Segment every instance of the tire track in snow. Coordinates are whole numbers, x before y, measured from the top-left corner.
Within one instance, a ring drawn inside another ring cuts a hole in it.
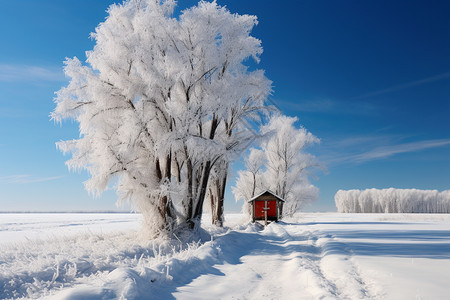
[[[240,264],[218,267],[225,276],[221,283],[223,291],[213,297],[217,299],[256,299],[262,297],[269,299],[374,299],[379,298],[371,292],[369,285],[361,274],[354,258],[353,251],[337,238],[324,232],[316,230],[313,226],[280,222],[271,224],[264,230],[258,233],[260,241],[253,240],[254,248],[249,253],[241,252]],[[198,280],[204,282],[206,287],[209,280],[206,276]],[[240,286],[236,281],[235,276],[241,279],[245,286]],[[227,280],[230,280],[235,288],[227,288]],[[239,249],[226,249],[232,252],[239,253]],[[197,285],[194,281],[192,286]],[[230,294],[230,290],[235,292]],[[245,240],[244,236],[240,238]]]
[[[355,260],[353,250],[348,247],[345,243],[340,241],[336,236],[327,234],[320,231],[313,230],[312,233],[317,236],[316,244],[321,250],[321,259],[319,265],[325,278],[334,283],[340,299],[377,299],[380,297],[373,292],[369,285],[363,277]]]
[[[173,294],[175,298],[186,299],[257,299],[261,298],[270,299],[344,299],[345,294],[334,281],[325,274],[321,266],[323,255],[323,249],[318,242],[321,236],[315,232],[298,224],[288,224],[280,222],[279,224],[273,223],[263,231],[255,233],[232,231],[216,239],[225,262],[214,265],[215,273],[201,274],[190,282],[177,288],[177,292]]]
[[[303,285],[305,290],[315,299],[340,299],[339,295],[340,293],[334,282],[330,280],[324,275],[320,266],[320,262],[322,255],[322,250],[317,243],[319,236],[312,231],[304,231],[299,224],[287,224],[280,222],[277,232],[288,239],[287,243],[298,240],[305,240],[310,248],[300,249],[300,253],[302,253],[301,260],[296,264],[299,266],[298,271],[302,275],[301,278],[300,284]],[[304,295],[307,299],[309,296]]]

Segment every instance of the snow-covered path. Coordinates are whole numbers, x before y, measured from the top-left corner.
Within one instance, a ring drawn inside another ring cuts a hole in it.
[[[207,228],[214,238],[203,243],[193,243],[181,249],[172,242],[139,240],[136,230],[139,216],[95,216],[65,215],[64,220],[58,216],[45,218],[41,225],[38,220],[0,220],[0,298],[99,299],[351,299],[446,299],[450,291],[448,272],[450,268],[450,215],[419,215],[345,214],[330,213],[326,214],[302,214],[291,220],[271,224],[266,228],[250,224],[242,225],[239,216],[229,216],[228,229]],[[11,235],[11,229],[15,232],[15,243],[6,243],[5,238]],[[42,235],[49,230],[51,236]]]
[[[189,283],[179,284],[173,296],[178,299],[370,299],[446,299],[450,291],[448,272],[450,268],[450,215],[352,214],[302,214],[292,223],[273,223],[264,230],[254,232],[233,230],[217,239],[217,246],[221,251],[220,255],[223,259],[213,266],[214,272],[201,273]]]
[[[219,247],[222,251],[224,262],[214,266],[217,270],[212,274],[203,274],[188,284],[178,288],[174,296],[180,299],[317,299],[374,298],[369,288],[361,278],[352,262],[350,252],[346,255],[340,268],[338,277],[333,271],[325,274],[322,266],[326,249],[321,244],[325,238],[324,233],[298,224],[274,223],[263,231],[253,233],[232,231],[221,238]],[[339,264],[339,260],[335,259],[333,263]]]

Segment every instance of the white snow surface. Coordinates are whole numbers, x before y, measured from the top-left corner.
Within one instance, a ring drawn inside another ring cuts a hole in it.
[[[241,214],[227,214],[224,230],[207,225],[209,217],[204,218],[204,227],[211,236],[182,246],[178,240],[148,240],[138,231],[140,215],[134,214],[0,214],[0,299],[36,298],[49,299],[319,299],[447,299],[450,292],[448,272],[450,268],[450,214],[375,214],[303,213],[283,222],[273,223],[265,228],[257,224],[246,223]]]

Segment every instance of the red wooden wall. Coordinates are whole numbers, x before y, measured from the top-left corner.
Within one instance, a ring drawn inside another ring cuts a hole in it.
[[[277,215],[277,206],[276,208],[277,201],[275,200],[267,200],[267,206],[269,209],[267,212],[267,216],[270,217],[276,217]],[[264,218],[264,212],[263,208],[265,207],[265,201],[255,201],[255,217],[258,218]]]

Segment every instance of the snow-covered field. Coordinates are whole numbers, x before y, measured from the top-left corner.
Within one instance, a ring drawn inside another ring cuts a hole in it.
[[[257,299],[261,298],[274,299],[447,299],[450,292],[450,215],[304,213],[284,222],[274,223],[265,228],[244,222],[241,215],[227,215],[226,229],[217,229],[205,225],[211,236],[183,247],[178,241],[150,241],[138,232],[140,215],[131,214],[0,214],[0,298],[97,299]]]

